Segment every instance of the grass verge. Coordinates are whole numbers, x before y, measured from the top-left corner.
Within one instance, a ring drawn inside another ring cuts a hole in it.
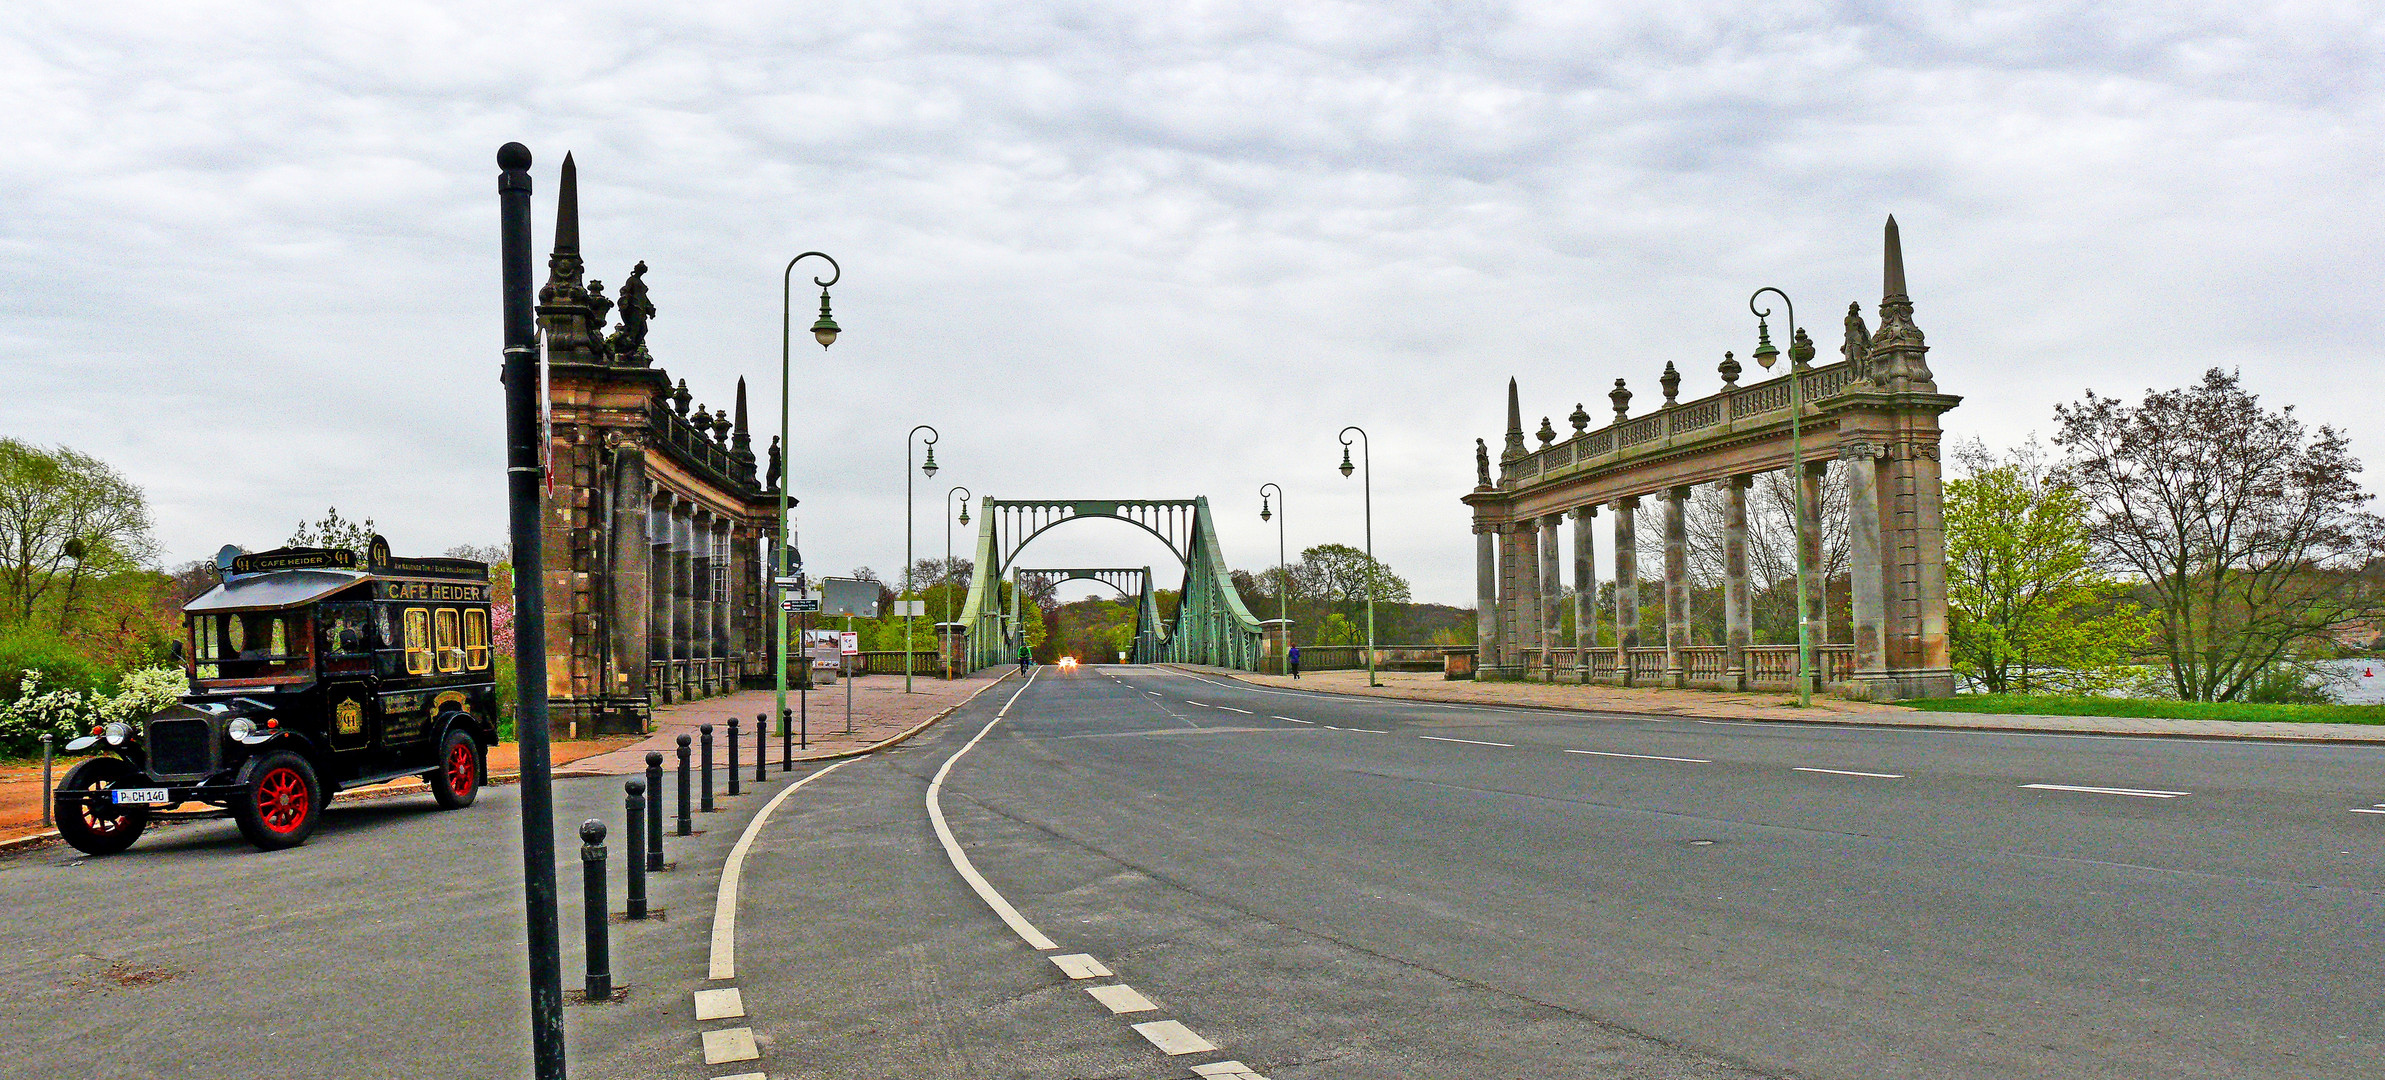
[[[2355,705],[2258,704],[2234,702],[2195,702],[2097,697],[2066,697],[2027,695],[1969,695],[1952,698],[1909,700],[1898,704],[1925,711],[2001,714],[2130,717],[2258,722],[2385,724],[2385,705]]]

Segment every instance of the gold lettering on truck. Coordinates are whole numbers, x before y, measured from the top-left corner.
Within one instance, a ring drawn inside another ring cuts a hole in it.
[[[350,699],[339,702],[335,709],[335,716],[338,733],[344,736],[352,736],[361,734],[363,726],[363,708],[360,700]]]

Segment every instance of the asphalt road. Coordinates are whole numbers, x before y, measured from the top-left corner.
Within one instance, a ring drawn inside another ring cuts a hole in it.
[[[681,868],[655,881],[668,921],[616,929],[616,971],[634,987],[622,1004],[569,1010],[574,1077],[1161,1078],[1230,1059],[1265,1077],[2374,1077],[2385,1074],[2380,882],[2385,798],[2381,748],[1663,720],[1423,704],[1279,692],[1151,668],[1105,668],[1004,683],[907,745],[818,775],[753,824],[784,778],[700,818],[703,835],[669,842]],[[429,811],[427,798],[339,805],[305,848],[249,854],[227,822],[176,826],[109,860],[54,849],[0,860],[10,948],[0,955],[0,1022],[17,1035],[0,1077],[527,1075],[514,788],[460,813]],[[733,979],[707,978],[719,871],[743,836]],[[929,783],[943,770],[939,805],[958,849],[1048,950],[1025,941],[959,873],[929,818]],[[559,783],[560,823],[621,815],[617,780]],[[752,1032],[759,1058],[705,1065],[699,1035],[735,1024]],[[563,839],[567,981],[578,981],[575,840]],[[1170,1021],[1216,1048],[1172,1057],[1129,1025]],[[744,1017],[696,1022],[694,991],[737,987]],[[1087,988],[1123,985],[1153,1007],[1114,1015]],[[1050,957],[1086,954],[1113,974],[1073,980]]]

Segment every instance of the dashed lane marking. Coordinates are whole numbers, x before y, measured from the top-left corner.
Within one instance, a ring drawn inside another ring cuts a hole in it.
[[[2082,793],[2106,794],[2150,798],[2167,799],[2190,796],[2189,792],[2168,791],[2144,789],[2131,789],[2051,784],[2023,784],[2021,788]]]
[[[1163,1052],[1172,1056],[1217,1050],[1216,1045],[1203,1038],[1178,1021],[1164,1020],[1131,1025],[1134,1030]]]
[[[739,988],[732,987],[719,989],[698,990],[694,992],[695,1020],[700,1021],[739,1018],[746,1016]]]
[[[1598,756],[1693,763],[1711,763],[1710,759],[1697,759],[1670,756],[1637,754],[1576,749],[1564,749],[1565,753]]]
[[[1315,722],[1311,721],[1288,717],[1278,716],[1272,716],[1269,718],[1300,724],[1314,725]]]
[[[1157,1011],[1158,1007],[1142,994],[1126,984],[1113,984],[1087,988],[1087,993],[1115,1014],[1148,1011]]]
[[[1507,748],[1512,748],[1514,744],[1457,738],[1421,735],[1417,738],[1428,740]]]
[[[1238,1060],[1231,1060],[1191,1066],[1195,1075],[1206,1080],[1266,1080],[1268,1079]]]
[[[1090,955],[1081,953],[1056,956],[1048,958],[1072,980],[1103,977],[1108,977],[1113,974],[1105,965]]]
[[[1233,712],[1245,715],[1254,715],[1253,711],[1219,705],[1221,706],[1213,706],[1219,710]]]
[[[2349,812],[2365,814],[2372,814],[2385,815],[2385,805],[2378,808],[2350,808]]]
[[[702,1032],[704,1063],[709,1065],[758,1059],[760,1055],[751,1027],[741,1027]]]
[[[1191,705],[1207,708],[1211,708],[1212,706],[1202,702],[1187,699],[1184,703]]]
[[[1003,707],[970,741],[948,759],[936,774],[927,791],[925,802],[935,832],[956,870],[985,903],[1017,934],[1032,947],[1040,951],[1054,950],[1060,946],[1035,927],[988,883],[962,850],[947,822],[940,805],[941,788],[954,765],[994,728],[1041,672],[1038,668]]]
[[[714,1078],[714,1080],[768,1080],[766,1074],[758,1072],[750,1072]]]
[[[1837,775],[1882,778],[1903,778],[1903,774],[1891,774],[1809,767],[1794,767],[1794,771],[1799,771]]]

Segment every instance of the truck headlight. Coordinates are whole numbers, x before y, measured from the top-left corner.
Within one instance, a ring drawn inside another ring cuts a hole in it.
[[[133,734],[133,728],[128,722],[114,721],[105,725],[101,737],[111,746],[120,746]]]
[[[255,732],[257,726],[253,720],[248,717],[244,716],[233,719],[227,727],[228,735],[235,740],[245,742],[247,738]]]

